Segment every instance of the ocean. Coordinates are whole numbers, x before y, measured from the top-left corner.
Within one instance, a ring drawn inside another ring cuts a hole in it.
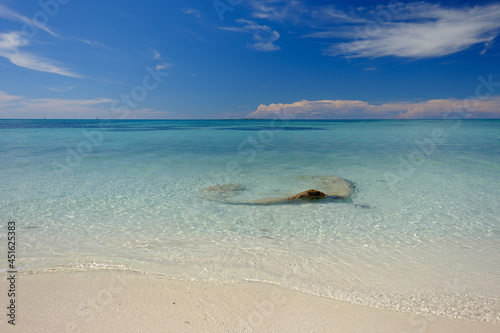
[[[216,283],[265,282],[316,295],[382,309],[402,311],[422,315],[500,322],[500,120],[406,120],[310,121],[278,120],[0,120],[0,244],[6,244],[8,221],[15,221],[17,228],[17,269],[22,274],[105,269],[118,269],[175,279]],[[251,204],[257,200],[282,198],[310,189],[320,189],[319,178],[334,176],[347,180],[355,188],[351,198],[339,200],[320,200],[263,205]],[[204,188],[229,184],[238,190],[228,192],[207,192]],[[8,269],[6,259],[0,261],[0,273],[5,274]]]

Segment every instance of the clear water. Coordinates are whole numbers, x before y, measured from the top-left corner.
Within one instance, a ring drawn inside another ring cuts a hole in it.
[[[219,282],[263,281],[313,294],[373,307],[430,315],[500,322],[500,121],[274,121],[261,120],[185,121],[110,121],[0,120],[0,227],[0,244],[6,244],[7,221],[17,221],[19,270],[26,274],[57,270],[127,269],[179,279]],[[310,177],[339,175],[357,186],[352,200],[269,206],[239,205],[207,200],[200,191],[204,187],[220,184],[242,184],[247,190],[238,192],[236,199],[242,201],[287,196],[315,187]],[[3,259],[0,268],[4,273],[8,267]]]

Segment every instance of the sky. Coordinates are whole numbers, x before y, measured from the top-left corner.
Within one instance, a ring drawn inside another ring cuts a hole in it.
[[[392,1],[212,0],[195,1],[55,0],[26,1],[0,0],[0,118],[57,119],[203,119],[273,118],[277,116],[298,119],[441,119],[455,113],[464,118],[500,118],[500,1],[473,1],[406,2]]]

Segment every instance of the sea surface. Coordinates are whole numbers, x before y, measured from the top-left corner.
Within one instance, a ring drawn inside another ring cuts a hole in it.
[[[38,274],[43,272],[120,269],[177,279],[221,283],[261,281],[312,294],[382,309],[404,311],[420,315],[500,322],[500,120],[340,121],[276,120],[172,120],[153,121],[101,120],[0,120],[0,242],[6,259],[7,222],[15,220],[17,227],[17,270],[23,274]],[[319,186],[315,179],[320,176],[339,176],[356,186],[351,199],[267,205],[246,204],[256,200],[285,197]],[[237,192],[207,194],[204,188],[223,184],[239,185]],[[0,260],[0,273],[7,273],[7,259]]]

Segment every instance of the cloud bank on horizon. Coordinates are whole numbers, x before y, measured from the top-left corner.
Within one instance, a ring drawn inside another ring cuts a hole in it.
[[[440,99],[417,102],[397,102],[378,104],[371,104],[365,101],[353,100],[332,100],[310,101],[304,100],[288,104],[278,103],[267,105],[260,105],[257,110],[248,115],[247,118],[264,119],[358,119],[442,119],[447,117],[451,114],[459,114],[461,118],[471,119],[484,118],[500,118],[500,96],[482,101],[476,98],[460,100],[450,99]]]

